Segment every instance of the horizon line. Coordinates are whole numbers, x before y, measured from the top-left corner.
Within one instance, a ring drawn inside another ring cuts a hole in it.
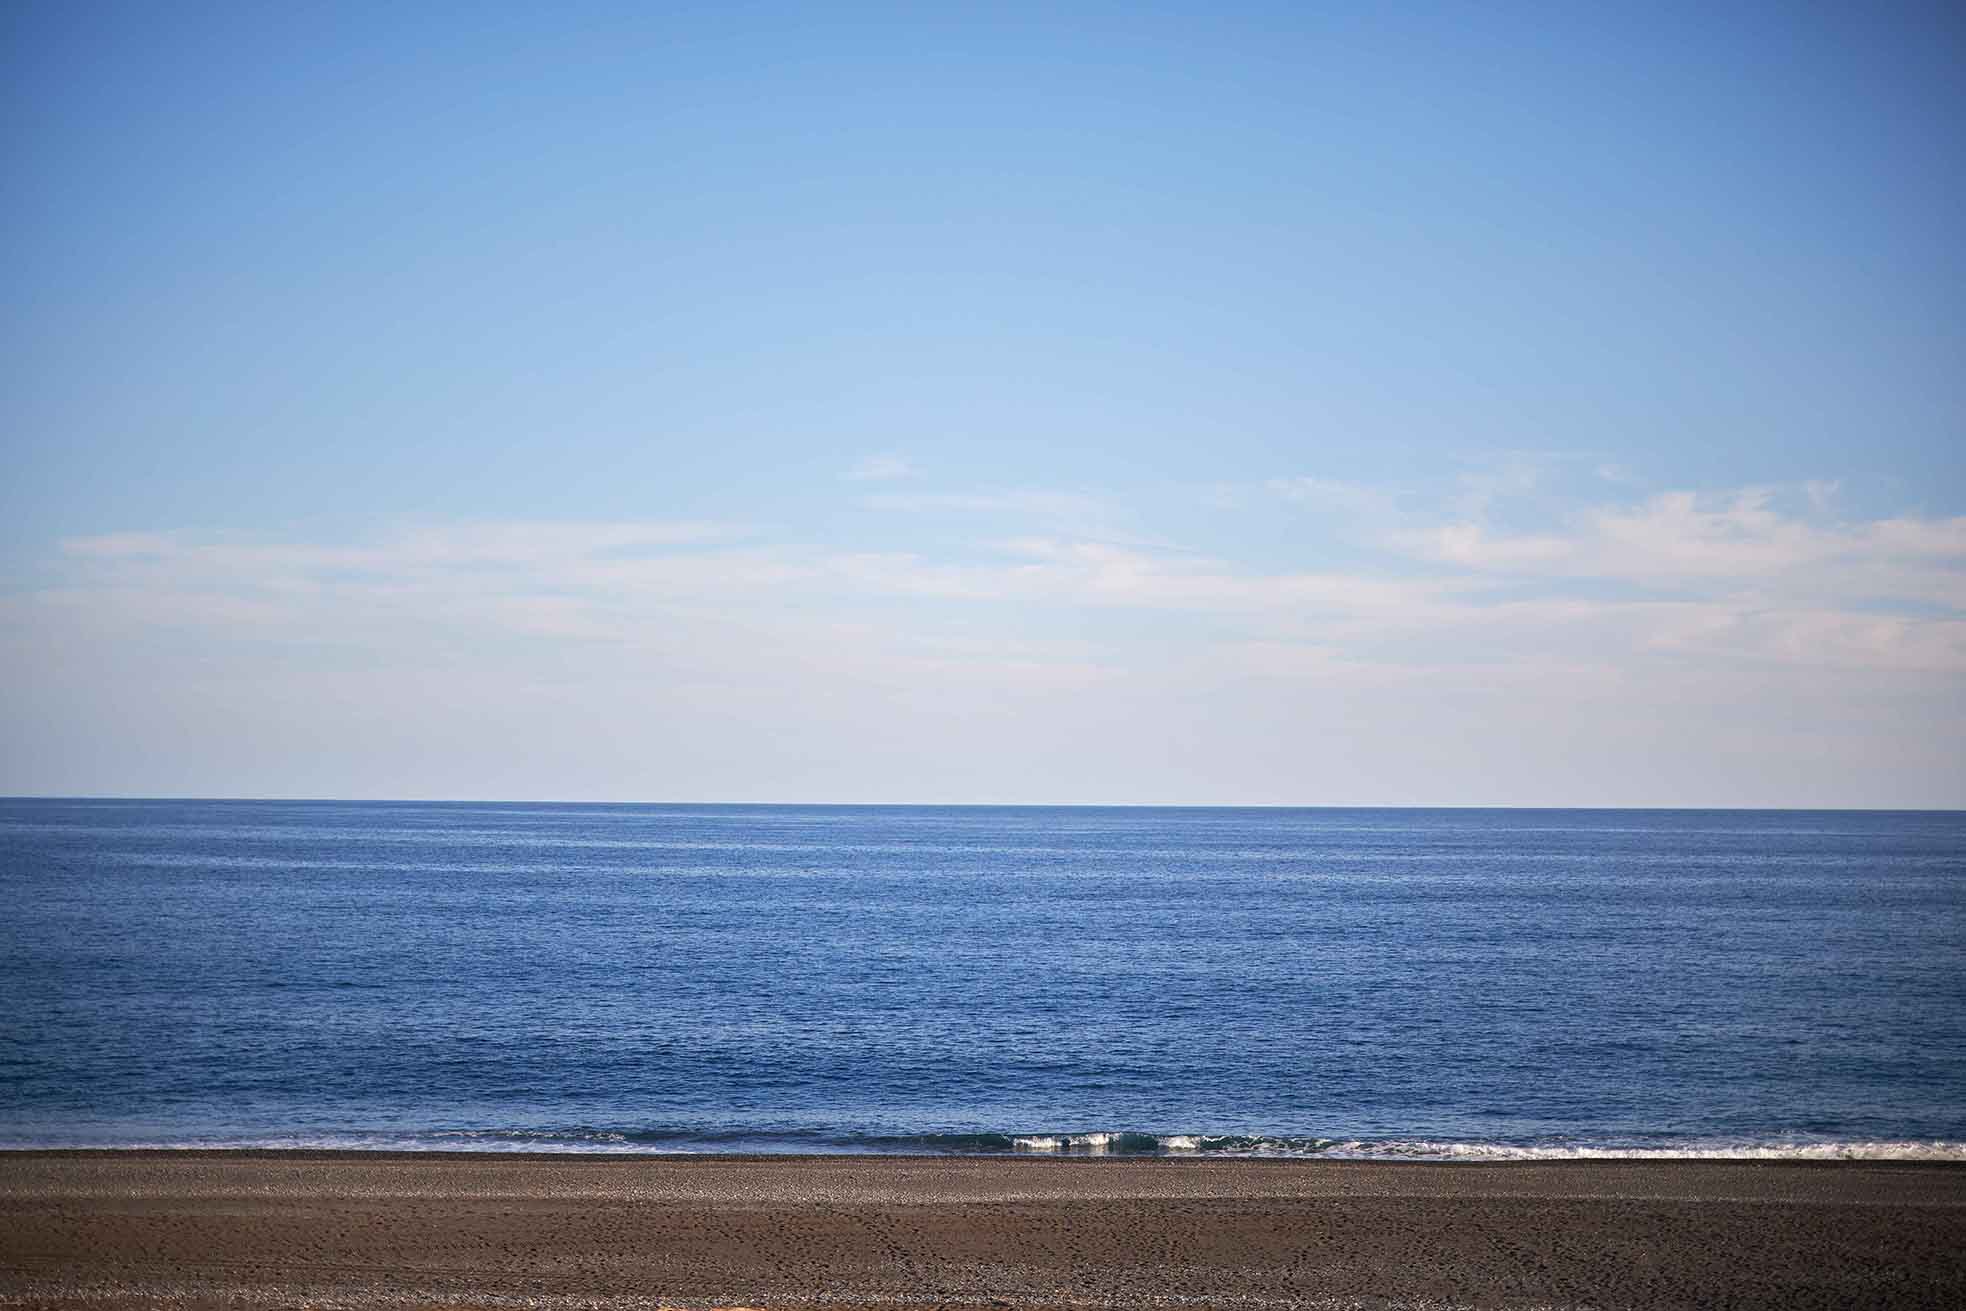
[[[1466,803],[1233,802],[809,801],[624,800],[616,799],[323,796],[281,795],[247,796],[152,795],[111,793],[47,794],[0,794],[0,802],[147,802],[170,803],[505,806],[582,806],[847,809],[968,809],[1155,810],[1588,811],[1751,813],[1895,813],[1966,814],[1966,806],[1740,805]]]

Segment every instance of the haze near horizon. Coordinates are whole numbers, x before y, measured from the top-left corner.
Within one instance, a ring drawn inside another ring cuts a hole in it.
[[[1966,30],[1955,7],[1291,5],[20,5],[3,15],[9,177],[0,547],[0,794],[706,801],[1966,807],[1966,316],[1962,312]]]

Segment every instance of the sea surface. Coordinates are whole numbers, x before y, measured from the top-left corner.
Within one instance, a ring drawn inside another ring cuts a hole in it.
[[[0,800],[0,1145],[255,1145],[468,1150],[1229,1153],[1385,1157],[1641,1155],[1966,1156],[1966,813],[890,807]]]

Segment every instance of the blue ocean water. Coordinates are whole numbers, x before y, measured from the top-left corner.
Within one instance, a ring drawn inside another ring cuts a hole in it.
[[[977,808],[1,800],[0,813],[0,1145],[265,1144],[494,1150],[1133,1151],[1480,1157],[1638,1152],[1966,1156],[1966,813]]]

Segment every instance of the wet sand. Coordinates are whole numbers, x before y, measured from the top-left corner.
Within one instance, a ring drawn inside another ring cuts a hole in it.
[[[1912,1163],[1626,1162],[1463,1164],[1208,1160],[837,1157],[505,1157],[423,1154],[114,1152],[0,1154],[0,1306],[649,1307],[1421,1307],[1966,1306],[1966,1166]]]

